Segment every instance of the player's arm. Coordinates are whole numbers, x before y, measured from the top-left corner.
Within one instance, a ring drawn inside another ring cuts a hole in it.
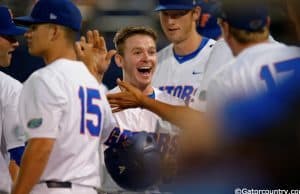
[[[37,184],[40,179],[41,176],[47,163],[54,144],[55,143],[55,139],[45,138],[34,138],[29,140],[27,145],[22,159],[21,166],[17,180],[17,181],[13,189],[12,194],[29,194],[35,184]]]
[[[114,94],[108,94],[107,97],[109,101],[114,112],[123,110],[123,109],[139,107],[145,108],[155,113],[165,120],[166,120],[176,125],[180,128],[185,130],[183,138],[194,137],[199,147],[200,145],[202,149],[215,147],[217,140],[216,129],[212,121],[201,112],[192,109],[186,106],[178,106],[172,105],[165,103],[149,98],[141,93],[139,90],[128,83],[118,79],[117,81],[119,86],[123,88],[123,92]],[[194,140],[188,140],[192,142]]]
[[[86,35],[86,39],[83,35],[79,41],[75,43],[75,48],[77,55],[78,59],[84,62],[89,70],[94,76],[98,81],[100,83],[102,82],[103,76],[106,71],[108,68],[112,57],[115,55],[116,51],[114,50],[107,51],[107,50],[104,38],[100,36],[98,31],[96,30],[92,30],[94,31],[88,31]]]

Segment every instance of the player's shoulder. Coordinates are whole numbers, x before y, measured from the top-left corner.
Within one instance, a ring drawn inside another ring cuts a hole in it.
[[[17,80],[10,76],[2,72],[0,72],[0,88],[1,92],[0,93],[1,97],[1,101],[6,101],[8,102],[18,96],[22,88],[22,84]]]
[[[207,39],[207,44],[209,47],[213,47],[216,43],[217,41],[213,39],[205,37],[203,38]]]
[[[298,47],[290,46],[284,44],[279,42],[268,42],[266,43],[262,43],[248,48],[241,52],[242,53],[237,56],[237,63],[241,64],[243,63],[258,62],[262,61],[260,62],[271,60],[276,60],[282,58],[280,57],[299,56],[300,54],[299,49]]]
[[[1,91],[3,86],[8,86],[21,88],[22,86],[22,85],[19,81],[8,75],[0,71],[0,77]]]
[[[18,92],[22,89],[22,85],[19,81],[8,75],[2,72],[0,72],[0,89],[2,94],[7,94],[11,93]]]
[[[158,60],[158,61],[162,61],[164,59],[169,57],[173,57],[173,45],[172,43],[168,45],[160,50],[159,51],[157,54]]]
[[[221,38],[215,42],[212,50],[215,52],[215,51],[230,50],[229,46],[228,45],[224,39],[222,38]]]

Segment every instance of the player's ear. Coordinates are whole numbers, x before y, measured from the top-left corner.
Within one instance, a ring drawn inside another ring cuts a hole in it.
[[[117,66],[121,68],[123,68],[123,60],[124,62],[123,56],[118,53],[116,54],[115,55],[115,61]]]
[[[196,6],[192,11],[193,17],[195,21],[199,20],[201,13],[201,7],[200,6]]]
[[[227,40],[229,35],[229,29],[230,27],[228,23],[222,19],[219,19],[218,21],[219,25],[221,28],[222,32],[222,36],[223,36],[225,40]]]
[[[49,27],[50,31],[49,29],[50,40],[56,40],[58,38],[59,34],[59,29],[58,25],[53,24],[49,24]]]

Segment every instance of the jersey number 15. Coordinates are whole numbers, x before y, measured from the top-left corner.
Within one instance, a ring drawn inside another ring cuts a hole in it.
[[[100,131],[101,123],[101,119],[102,113],[101,115],[101,110],[98,104],[93,104],[93,100],[100,100],[101,98],[99,91],[99,90],[81,87],[79,89],[79,97],[81,101],[81,121],[80,132],[81,134],[85,134],[85,129],[87,129],[92,136],[99,136],[101,129]],[[90,115],[94,117],[96,121],[96,125],[93,121],[86,118],[87,115]]]

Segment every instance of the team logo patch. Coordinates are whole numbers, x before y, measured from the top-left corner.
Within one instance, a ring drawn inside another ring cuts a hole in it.
[[[31,129],[37,128],[42,125],[42,118],[34,118],[33,120],[32,118],[29,122],[28,120],[27,127],[29,128],[33,128]]]

